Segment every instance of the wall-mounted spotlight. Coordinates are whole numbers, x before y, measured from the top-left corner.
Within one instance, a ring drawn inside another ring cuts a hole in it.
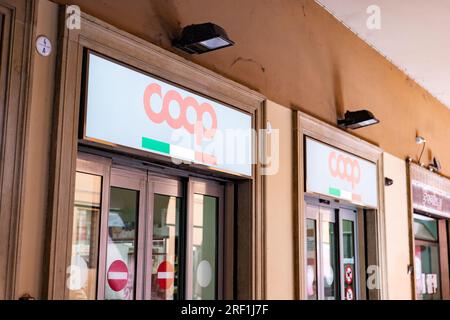
[[[417,136],[416,139],[416,144],[424,144],[426,143],[426,139],[421,136]]]
[[[198,24],[187,26],[182,30],[181,37],[172,41],[173,46],[190,54],[200,54],[216,50],[234,45],[233,41],[229,39],[224,29],[219,26],[212,23],[206,23],[202,24]]]
[[[346,111],[344,119],[338,120],[338,125],[341,127],[351,129],[356,129],[372,125],[379,123],[379,120],[375,118],[375,117],[370,111],[366,110],[361,110],[357,111]]]

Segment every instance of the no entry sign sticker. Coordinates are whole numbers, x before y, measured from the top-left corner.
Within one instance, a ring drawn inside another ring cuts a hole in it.
[[[112,290],[118,292],[124,289],[127,284],[128,280],[128,268],[126,264],[121,260],[115,260],[110,266],[107,273],[107,280],[109,285]]]
[[[157,282],[159,287],[164,290],[170,289],[173,285],[174,281],[174,268],[172,264],[166,261],[163,261],[159,266],[157,270]]]
[[[348,285],[352,284],[353,280],[353,271],[351,266],[346,266],[345,269],[345,281]]]

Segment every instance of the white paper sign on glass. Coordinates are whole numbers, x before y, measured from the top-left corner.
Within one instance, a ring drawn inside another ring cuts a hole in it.
[[[320,194],[352,202],[358,205],[375,208],[378,206],[378,200],[377,168],[375,164],[338,149],[332,147],[310,138],[306,138],[306,192]]]
[[[85,139],[103,142],[170,156],[175,159],[186,160],[231,173],[252,176],[252,148],[253,144],[251,115],[183,89],[89,52],[89,60],[87,92],[87,104],[85,122]]]

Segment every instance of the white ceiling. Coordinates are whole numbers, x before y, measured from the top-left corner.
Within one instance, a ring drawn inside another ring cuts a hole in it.
[[[395,65],[418,83],[446,106],[450,108],[450,0],[315,0],[366,42],[372,46]],[[367,27],[367,20],[372,15],[367,13],[367,8],[372,5],[377,5],[381,11],[381,30],[372,30]]]

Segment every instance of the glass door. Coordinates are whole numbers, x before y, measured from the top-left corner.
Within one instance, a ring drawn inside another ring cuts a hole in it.
[[[416,291],[417,298],[420,300],[438,300],[442,298],[441,291],[440,257],[439,248],[439,237],[438,220],[422,215],[414,214],[415,257]]]
[[[146,242],[148,245],[146,252],[146,278],[145,299],[160,300],[178,300],[184,298],[183,289],[183,271],[184,267],[183,260],[182,240],[184,232],[183,223],[186,217],[180,213],[183,211],[183,191],[181,181],[164,177],[160,177],[149,174],[149,193],[148,197],[149,201],[149,217],[147,227],[148,233]]]
[[[188,189],[189,194],[188,203],[187,238],[187,248],[186,252],[187,270],[187,284],[186,291],[187,299],[192,300],[207,300],[222,299],[222,294],[223,272],[222,267],[223,263],[222,259],[223,255],[223,194],[223,186],[214,182],[197,179],[190,179]]]
[[[307,203],[305,212],[306,214],[306,282],[307,300],[319,300],[319,294],[318,289],[319,285],[318,281],[319,271],[319,262],[318,260],[319,256],[318,252],[319,244],[318,230],[319,218],[319,207],[311,205]]]
[[[358,277],[358,267],[357,263],[358,259],[358,252],[356,242],[357,237],[356,234],[356,210],[352,210],[340,208],[339,211],[339,219],[340,255],[341,285],[342,299],[345,300],[356,300],[359,296],[359,289],[357,281]]]
[[[306,290],[308,300],[336,300],[340,299],[351,300],[355,300],[359,296],[357,278],[358,280],[358,262],[356,240],[356,211],[325,205],[314,200],[309,200],[306,204]],[[319,203],[316,205],[312,204],[315,202]]]
[[[145,223],[146,193],[147,173],[142,171],[112,167],[111,172],[109,203],[109,210],[107,218],[104,222],[101,242],[100,261],[103,261],[105,274],[98,277],[103,283],[99,288],[99,298],[109,300],[125,300],[142,299],[143,262]]]
[[[309,300],[334,300],[339,299],[338,272],[337,255],[337,250],[335,212],[330,207],[317,206],[306,204],[306,230],[307,242],[306,246],[307,264],[306,272],[307,286],[307,296]]]
[[[322,296],[324,300],[335,300],[339,299],[338,278],[337,252],[335,216],[335,212],[330,208],[320,207],[320,220],[321,224],[320,241],[320,246],[322,261],[321,265],[322,283],[320,287],[322,291]]]
[[[111,159],[88,155],[80,154],[78,158],[75,187],[72,241],[72,259],[68,268],[67,299],[83,299],[130,300],[151,299],[155,300],[204,299],[209,300],[222,298],[224,225],[224,194],[223,185],[213,181],[190,178],[169,177],[148,171],[113,165]]]
[[[98,284],[97,278],[98,274],[102,274],[103,264],[99,268],[100,236],[100,223],[108,214],[108,206],[104,203],[107,203],[109,197],[110,161],[104,158],[80,155],[77,160],[77,171],[75,177],[74,207],[72,225],[72,240],[70,264],[67,269],[68,279],[67,277],[65,298],[73,300],[93,300],[97,298]]]

